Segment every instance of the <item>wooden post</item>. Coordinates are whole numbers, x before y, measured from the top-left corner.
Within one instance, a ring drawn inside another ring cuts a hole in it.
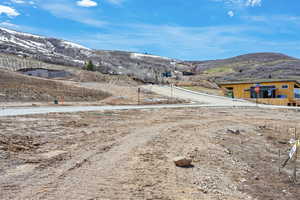
[[[171,102],[172,104],[174,93],[173,95],[174,91],[173,88],[174,90],[173,85],[172,83],[171,85]]]
[[[63,106],[64,102],[64,96],[62,96],[61,99],[61,103]]]
[[[12,145],[11,146],[12,142],[11,140],[13,139],[9,138],[9,144],[8,149],[9,155],[8,153],[9,159],[10,160],[12,156],[11,157],[12,149],[11,147]]]
[[[281,151],[279,148],[278,154],[279,160],[278,158],[279,162],[279,175],[281,175],[281,158],[280,160],[281,156]]]
[[[138,105],[140,105],[140,96],[141,90],[142,89],[138,88]]]
[[[258,105],[258,99],[256,95],[256,108]]]
[[[297,181],[297,165],[298,151],[298,141],[297,130],[295,127],[295,133],[294,133],[296,144],[296,149],[294,161],[294,173],[293,171],[294,182],[296,185]]]

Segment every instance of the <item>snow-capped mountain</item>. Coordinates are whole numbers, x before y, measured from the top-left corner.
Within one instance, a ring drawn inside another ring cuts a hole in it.
[[[48,38],[31,34],[19,32],[3,28],[0,28],[0,52],[18,55],[26,57],[26,56],[52,63],[57,63],[67,65],[77,66],[81,66],[84,64],[84,60],[88,58],[86,57],[91,54],[91,50],[87,48],[77,44],[70,42],[53,38]]]
[[[131,75],[142,80],[153,80],[159,74],[168,71],[173,71],[177,70],[178,65],[176,64],[180,61],[164,57],[146,54],[135,53],[120,51],[99,51],[90,49],[75,43],[54,38],[50,38],[11,30],[0,27],[0,53],[11,54],[26,58],[27,57],[50,63],[70,66],[79,67],[83,67],[88,60],[92,60],[95,65],[97,70],[103,73],[116,74],[124,74]]]

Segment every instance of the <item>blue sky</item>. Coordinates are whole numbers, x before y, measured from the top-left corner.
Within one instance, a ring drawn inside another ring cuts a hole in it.
[[[0,26],[16,30],[69,40],[94,49],[120,50],[149,53],[174,58],[189,60],[201,60],[225,58],[253,52],[279,52],[300,58],[300,0],[0,0]]]

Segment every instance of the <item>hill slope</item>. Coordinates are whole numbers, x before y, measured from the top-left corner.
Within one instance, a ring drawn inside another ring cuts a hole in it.
[[[283,54],[275,53],[256,53],[243,55],[227,59],[204,61],[182,61],[153,55],[119,51],[93,50],[77,44],[63,40],[13,31],[8,29],[0,28],[0,53],[8,55],[16,55],[31,60],[36,60],[60,66],[70,66],[78,68],[83,67],[88,60],[93,61],[96,70],[102,73],[114,75],[127,75],[146,82],[158,82],[161,76],[161,73],[169,71],[173,72],[178,71],[184,71],[192,69],[196,72],[201,79],[207,79],[215,81],[237,80],[260,79],[300,79],[300,60]],[[30,67],[31,63],[27,61],[21,63],[26,67]],[[7,63],[5,67],[16,67],[11,63]]]
[[[220,81],[233,80],[265,79],[300,79],[300,60],[283,54],[275,53],[255,53],[253,54],[248,54],[235,57],[227,59],[206,61],[200,61],[190,62],[194,67],[196,73],[214,80]]]
[[[15,72],[11,72],[6,70],[0,69],[0,102],[22,101],[23,102],[29,101],[30,102],[52,101],[56,99],[61,99],[63,96],[65,101],[88,101],[86,100],[98,101],[106,98],[112,95],[108,93],[97,90],[87,89],[81,87],[77,87],[53,80],[49,80],[40,78],[23,75]]]
[[[13,31],[8,29],[0,28],[0,53],[11,54],[27,58],[27,57],[41,61],[54,64],[78,67],[83,67],[88,60],[92,60],[95,65],[97,71],[110,74],[121,74],[130,75],[138,79],[145,81],[153,81],[162,73],[168,71],[175,71],[178,67],[176,64],[177,61],[172,59],[158,56],[119,51],[98,51],[90,49],[74,43],[62,40]]]

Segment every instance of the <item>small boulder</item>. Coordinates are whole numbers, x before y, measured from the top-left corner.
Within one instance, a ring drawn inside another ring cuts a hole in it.
[[[240,135],[241,131],[240,133],[240,130],[236,129],[227,129],[227,133],[235,134],[236,135]]]
[[[177,157],[173,159],[174,162],[176,166],[181,167],[188,167],[192,166],[191,163],[192,163],[192,159],[187,158],[183,157]]]

